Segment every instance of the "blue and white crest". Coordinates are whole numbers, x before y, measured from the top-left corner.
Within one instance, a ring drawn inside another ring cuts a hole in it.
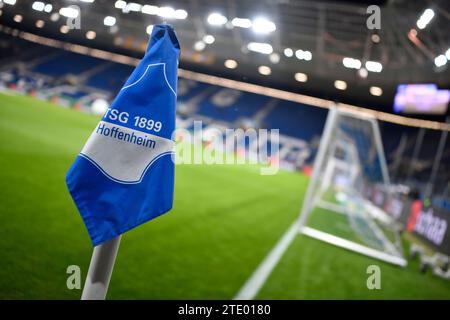
[[[69,191],[85,223],[94,246],[102,243],[166,212],[172,209],[174,181],[174,164],[171,157],[175,142],[171,140],[175,125],[175,116],[178,58],[180,49],[178,41],[172,28],[167,25],[155,25],[153,30],[145,56],[133,72],[91,135],[67,174],[66,180]]]

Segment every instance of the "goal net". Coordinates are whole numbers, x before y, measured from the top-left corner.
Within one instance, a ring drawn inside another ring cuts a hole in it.
[[[299,220],[300,232],[306,235],[349,250],[355,251],[368,256],[405,267],[406,263],[403,255],[399,232],[395,227],[395,223],[389,215],[369,201],[366,192],[374,187],[387,188],[389,184],[389,178],[377,120],[373,117],[363,113],[332,108],[329,113],[316,157],[312,174]]]

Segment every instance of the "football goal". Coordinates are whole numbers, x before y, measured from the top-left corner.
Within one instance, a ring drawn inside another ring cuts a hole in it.
[[[311,178],[303,204],[299,221],[300,233],[324,241],[328,243],[397,265],[406,266],[406,261],[403,255],[400,236],[391,217],[368,200],[367,193],[375,186],[387,187],[390,182],[377,119],[368,114],[335,108],[329,112],[315,160]]]
[[[367,256],[400,266],[407,266],[402,249],[399,232],[394,220],[380,208],[370,202],[368,192],[376,187],[389,187],[389,177],[377,120],[369,114],[334,107],[329,111],[316,156],[312,173],[299,218],[294,221],[236,294],[235,299],[253,299],[257,294],[287,249],[299,233]]]

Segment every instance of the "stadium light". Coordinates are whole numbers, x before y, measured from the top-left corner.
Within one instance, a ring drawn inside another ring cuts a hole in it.
[[[219,13],[212,13],[208,16],[207,21],[210,25],[219,26],[226,24],[228,20],[226,17]]]
[[[35,1],[34,3],[33,1],[32,8],[33,10],[40,11],[40,12],[44,11],[48,13],[49,13],[52,11],[53,7],[51,4],[46,4],[43,2],[39,1]]]
[[[79,0],[79,1],[87,3],[92,3],[96,0]]]
[[[284,51],[284,55],[287,57],[292,57],[294,53],[292,49],[290,48],[285,48]]]
[[[119,0],[115,2],[115,8],[119,9],[123,9],[122,10],[126,7],[126,2],[121,0]]]
[[[382,70],[382,64],[378,62],[374,61],[368,61],[365,63],[365,67],[368,71],[373,72],[381,72]]]
[[[237,68],[238,64],[235,60],[229,59],[227,60],[225,60],[224,64],[226,68],[233,69]]]
[[[298,59],[303,59],[304,53],[304,51],[302,50],[296,50],[295,54]]]
[[[312,58],[312,53],[310,51],[306,50],[306,51],[299,49],[300,50],[296,50],[295,54],[296,56],[299,60],[303,60],[310,61]]]
[[[256,52],[263,54],[271,54],[273,51],[273,49],[271,45],[267,43],[251,42],[249,44],[248,42],[247,48],[248,50]]]
[[[153,15],[157,15],[163,18],[170,19],[185,19],[189,16],[186,10],[180,9],[175,10],[174,8],[168,6],[160,7],[152,5],[145,5],[141,7],[141,12],[145,14]]]
[[[13,17],[15,18],[13,18],[16,23],[18,23],[22,22],[23,18],[22,15],[18,14]]]
[[[159,9],[159,7],[151,5],[144,5],[141,10],[142,13],[152,15],[158,15]]]
[[[295,73],[294,77],[296,81],[301,82],[306,82],[308,80],[308,76],[304,73]]]
[[[371,86],[369,90],[370,94],[374,96],[381,96],[383,94],[383,90],[379,87],[373,86]]]
[[[309,51],[304,51],[304,60],[309,61],[312,59],[312,53]]]
[[[276,24],[271,21],[265,18],[260,17],[253,20],[252,24],[252,28],[255,33],[264,34],[270,33],[276,30]]]
[[[379,43],[381,39],[379,35],[377,34],[372,34],[371,37],[371,41],[374,43]]]
[[[349,57],[344,57],[342,63],[343,61],[343,65],[347,68],[358,69],[360,69],[362,65],[360,60],[358,59],[351,58]]]
[[[429,23],[433,18],[435,14],[433,10],[428,8],[422,14],[418,20],[416,24],[419,29],[424,29]]]
[[[72,7],[64,7],[59,10],[59,14],[68,18],[77,18],[79,14],[79,10],[76,9]]]
[[[142,7],[142,5],[138,3],[132,2],[126,4],[125,8],[123,8],[123,12],[127,13],[128,12],[140,12]]]
[[[67,34],[69,31],[70,30],[68,26],[66,25],[62,25],[60,28],[60,32],[64,34]]]
[[[148,25],[146,28],[146,33],[150,35],[151,34],[153,29],[153,25]]]
[[[418,32],[417,31],[416,29],[412,28],[408,33],[408,38],[413,38],[417,37]]]
[[[447,59],[445,55],[442,54],[438,56],[434,59],[434,65],[435,63],[436,67],[440,67],[444,66],[447,62]]]
[[[158,11],[158,16],[163,17],[161,18],[166,18],[170,19],[174,18],[175,13],[175,9],[171,7],[165,6],[167,7],[160,7]]]
[[[201,41],[197,41],[194,45],[194,49],[197,51],[201,51],[204,50],[206,46],[205,42],[204,42],[200,40]]]
[[[347,87],[347,83],[344,81],[340,80],[336,80],[334,83],[335,88],[339,90],[345,90]]]
[[[279,54],[275,53],[272,53],[269,57],[270,61],[274,64],[275,64],[279,63],[280,59],[280,58]]]
[[[364,67],[358,70],[358,74],[361,78],[365,79],[368,75],[368,73],[367,69],[365,69]]]
[[[421,20],[418,20],[416,24],[419,29],[424,29],[426,27],[425,23]]]
[[[10,5],[15,5],[16,4],[16,0],[3,0],[3,3]]]
[[[35,24],[37,28],[43,28],[45,24],[46,23],[42,20],[37,20]]]
[[[270,75],[271,73],[271,68],[267,66],[262,65],[264,66],[259,66],[258,71],[261,74],[267,76],[265,75]]]
[[[60,15],[59,14],[55,12],[56,13],[54,13],[50,16],[50,20],[54,22],[56,22],[60,17]]]
[[[449,59],[450,61],[450,47],[449,50],[448,48],[445,54],[445,55],[448,61]]]
[[[116,18],[111,16],[107,16],[105,17],[103,22],[105,26],[107,26],[111,27],[115,25],[116,23]]]
[[[96,38],[96,32],[94,31],[87,31],[85,35],[87,39],[92,40]]]
[[[211,35],[206,35],[203,37],[203,41],[207,44],[211,44],[215,42],[215,37]]]
[[[43,11],[45,7],[45,3],[44,2],[36,1],[32,3],[32,9],[38,11]]]
[[[233,26],[238,27],[244,28],[248,28],[252,27],[252,21],[249,19],[245,18],[241,18],[235,17],[231,22]]]
[[[188,14],[186,10],[181,9],[177,9],[176,11],[175,9],[174,18],[177,19],[186,19],[188,16]]]

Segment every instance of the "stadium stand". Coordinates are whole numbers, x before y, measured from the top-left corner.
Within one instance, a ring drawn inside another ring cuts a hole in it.
[[[57,54],[49,59],[42,62],[36,65],[31,71],[51,76],[58,77],[63,76],[69,74],[79,74],[96,66],[101,61],[98,59],[70,52],[57,52]]]
[[[230,89],[219,89],[208,98],[201,102],[198,107],[198,113],[215,119],[219,119],[226,122],[232,123],[240,117],[253,117],[269,99],[270,98],[250,93],[245,93]]]
[[[178,84],[178,115],[186,120],[191,116],[208,120],[210,125],[214,123],[231,126],[248,126],[258,128],[279,128],[281,137],[280,146],[281,161],[292,164],[297,169],[311,165],[317,150],[317,143],[324,126],[327,110],[315,107],[282,100],[272,99],[268,97],[247,92],[224,88],[181,78]],[[99,96],[111,101],[132,71],[134,67],[45,46],[14,38],[14,41],[9,41],[11,36],[3,34],[0,37],[0,58],[3,67],[0,71],[0,85],[27,92],[39,89],[45,89],[43,98],[58,95],[66,106],[81,104],[81,108],[88,111],[93,100]],[[381,124],[381,132],[387,160],[393,179],[405,179],[408,174],[409,165],[419,130],[386,122]],[[423,148],[419,155],[411,180],[420,190],[429,177],[433,161],[432,155],[439,142],[439,132],[429,131]],[[450,178],[450,167],[447,176],[439,177],[435,187],[447,190],[446,182]],[[447,143],[442,163],[450,163],[450,142]],[[29,61],[26,65],[18,61]]]
[[[100,89],[114,93],[118,91],[132,71],[133,69],[131,66],[119,64],[113,64],[101,71],[92,75],[86,82],[86,85],[92,87]]]
[[[278,101],[277,105],[271,111],[264,120],[265,126],[272,128],[280,128],[280,133],[286,135],[309,141],[323,129],[324,120],[326,116],[326,110],[310,107],[312,106],[300,105],[292,102],[282,101]],[[303,120],[308,119],[308,122]]]

